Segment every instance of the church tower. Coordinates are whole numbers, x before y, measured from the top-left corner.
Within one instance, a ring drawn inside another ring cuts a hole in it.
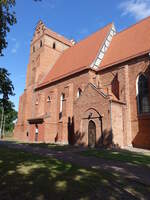
[[[35,113],[35,103],[36,99],[35,98],[35,94],[34,90],[37,85],[41,83],[44,78],[54,65],[55,64],[57,60],[65,50],[73,45],[73,42],[58,34],[47,28],[42,21],[39,21],[36,27],[30,46],[30,52],[29,61],[27,69],[26,82],[26,86],[23,94],[21,95],[19,100],[18,119],[17,123],[15,127],[15,137],[17,138],[24,139],[26,138],[26,134],[28,131],[28,119],[34,117]],[[22,133],[24,134],[19,134]]]
[[[32,85],[36,86],[38,84],[42,81],[46,74],[48,73],[64,50],[72,46],[72,41],[68,40],[62,36],[52,31],[45,26],[42,21],[39,21],[36,27],[35,31],[30,47],[30,54],[28,67],[27,71],[26,82],[26,88],[27,88]]]

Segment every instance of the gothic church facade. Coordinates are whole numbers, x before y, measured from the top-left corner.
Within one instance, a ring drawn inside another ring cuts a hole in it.
[[[62,36],[50,30],[40,21],[37,26],[30,46],[30,55],[26,78],[26,86],[24,92],[20,97],[19,105],[18,118],[14,131],[14,137],[18,140],[30,142],[45,142],[49,143],[74,144],[94,147],[100,145],[106,145],[123,147],[132,145],[136,147],[146,148],[150,148],[150,16],[134,25],[118,33],[117,32],[113,23],[109,24],[83,40],[77,43]]]

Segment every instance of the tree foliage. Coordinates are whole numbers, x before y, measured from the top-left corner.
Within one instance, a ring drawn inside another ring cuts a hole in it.
[[[6,36],[7,34],[10,30],[10,26],[14,25],[17,22],[15,12],[13,10],[14,6],[15,8],[16,2],[15,0],[0,0],[0,56],[4,56],[3,55],[2,51],[7,47],[8,43],[6,40]],[[40,0],[33,0],[36,1],[42,1]]]
[[[15,12],[12,11],[12,9],[15,5],[15,0],[0,0],[0,56],[2,56],[3,55],[2,50],[7,47],[8,42],[7,44],[6,38],[7,32],[11,31],[10,30],[10,26],[14,25],[16,23],[16,19]]]
[[[10,75],[10,73],[4,68],[0,68],[0,113],[1,119],[3,122],[3,127],[4,125],[4,120],[2,118],[2,110],[4,110],[5,124],[5,130],[8,131],[12,131],[14,127],[14,121],[17,117],[17,113],[14,108],[14,104],[9,100],[9,97],[14,95],[14,88],[12,82],[9,77]]]
[[[4,121],[3,124],[4,127],[5,126],[5,129],[6,132],[12,132],[14,127],[14,122],[17,118],[17,112],[14,108],[14,104],[10,101],[7,101],[7,108],[5,108],[4,116],[5,120],[5,125],[4,124]],[[2,118],[2,107],[0,107],[0,115]]]
[[[6,110],[10,107],[9,102],[9,96],[13,96],[14,94],[14,87],[12,83],[12,82],[9,77],[10,75],[11,74],[7,71],[8,70],[4,68],[0,68],[0,106],[4,108],[4,110]]]

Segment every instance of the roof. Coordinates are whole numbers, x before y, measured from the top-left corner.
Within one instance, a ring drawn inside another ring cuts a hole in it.
[[[52,37],[53,38],[69,46],[72,46],[74,44],[70,41],[72,40],[69,40],[63,36],[47,28],[46,28],[44,32],[45,33]]]
[[[66,50],[64,52],[59,59],[58,59],[53,67],[43,81],[39,86],[39,87],[59,79],[62,78],[63,78],[71,74],[82,70],[90,67],[90,66],[94,60],[98,53],[100,48],[104,42],[112,26],[112,24],[108,24],[108,25],[98,31],[90,36],[83,40]]]
[[[130,59],[144,54],[150,52],[150,17],[149,17],[145,19],[128,28],[123,31],[119,33],[114,36],[110,45],[101,63],[99,68],[100,70],[128,60]]]

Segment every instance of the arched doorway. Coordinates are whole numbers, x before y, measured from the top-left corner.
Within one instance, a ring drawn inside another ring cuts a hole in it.
[[[95,123],[91,120],[90,119],[88,126],[88,146],[91,147],[95,147],[96,141],[96,127]]]

